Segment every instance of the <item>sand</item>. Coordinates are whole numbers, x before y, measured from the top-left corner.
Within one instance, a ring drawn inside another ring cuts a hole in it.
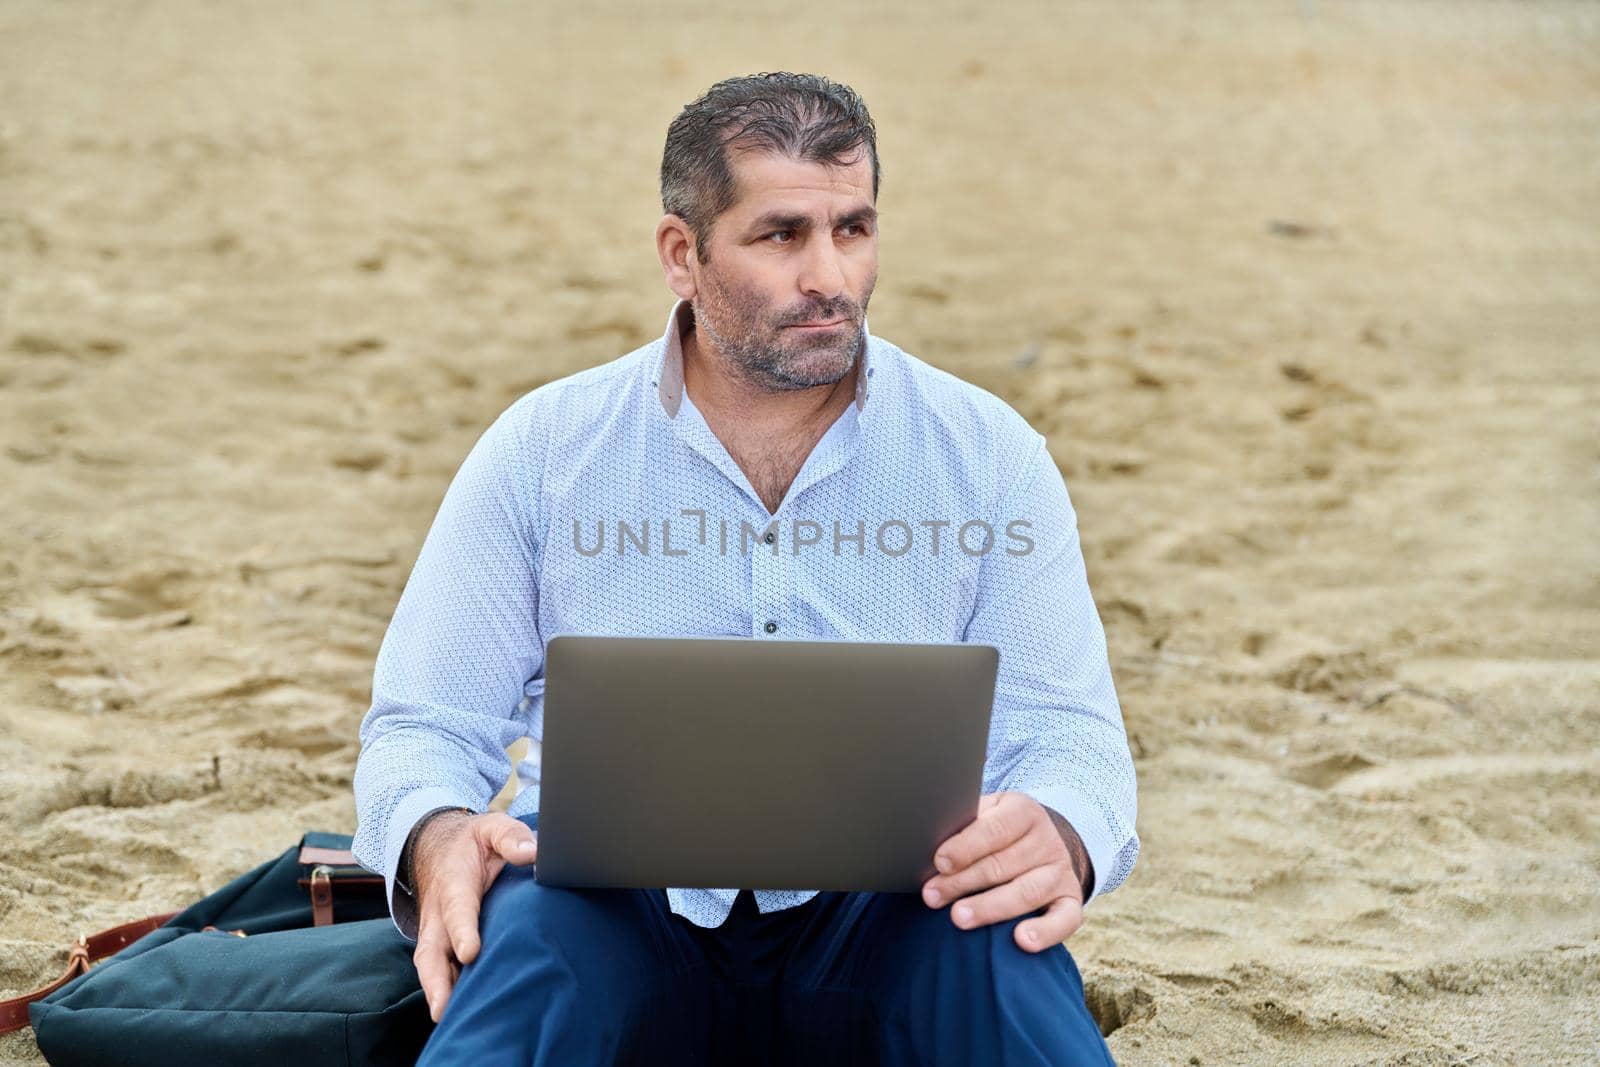
[[[732,4],[694,15],[640,3],[555,15],[528,4],[10,3],[0,10],[0,996],[54,978],[76,933],[183,905],[317,829],[354,830],[351,775],[378,642],[448,479],[484,426],[528,388],[616,356],[660,333],[669,302],[651,246],[660,140],[675,109],[722,75],[762,69],[821,69],[862,90],[881,128],[883,229],[873,331],[1003,396],[1046,434],[1072,493],[1138,769],[1143,856],[1127,885],[1092,905],[1071,946],[1119,1064],[1551,1064],[1595,1062],[1600,1022],[1600,273],[1600,9],[1585,4],[821,5],[777,15]],[[0,1040],[0,1061],[41,1062],[26,1030]]]

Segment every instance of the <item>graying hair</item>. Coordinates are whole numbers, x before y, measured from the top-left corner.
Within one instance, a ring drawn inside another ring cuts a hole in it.
[[[705,263],[713,222],[736,201],[738,193],[726,149],[767,151],[806,161],[839,165],[854,163],[863,148],[871,161],[873,198],[877,200],[880,172],[873,121],[863,100],[853,89],[820,75],[771,72],[724,79],[682,109],[669,126],[659,177],[663,211],[681,217],[694,234],[699,258]]]

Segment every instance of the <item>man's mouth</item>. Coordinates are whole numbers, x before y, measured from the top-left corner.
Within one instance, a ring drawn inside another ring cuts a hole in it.
[[[821,330],[834,328],[845,324],[846,320],[836,320],[831,322],[800,324],[793,324],[787,328],[805,330]]]

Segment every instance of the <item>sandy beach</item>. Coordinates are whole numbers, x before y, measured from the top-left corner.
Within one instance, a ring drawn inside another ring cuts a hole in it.
[[[723,1],[688,13],[636,2],[556,14],[530,4],[11,3],[0,6],[0,997],[53,980],[75,935],[187,904],[315,830],[354,831],[352,776],[378,643],[449,478],[485,426],[529,388],[622,354],[659,334],[671,303],[652,246],[661,140],[676,110],[721,76],[767,69],[819,70],[861,90],[880,129],[882,245],[872,331],[1006,399],[1046,435],[1072,495],[1139,776],[1142,858],[1126,886],[1092,904],[1070,945],[1119,1064],[1594,1064],[1600,1056],[1600,96],[1600,7],[1580,3],[828,4],[770,12]],[[44,1063],[26,1029],[0,1039],[0,1063]]]

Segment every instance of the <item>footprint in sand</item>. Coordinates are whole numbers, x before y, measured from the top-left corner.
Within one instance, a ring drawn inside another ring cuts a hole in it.
[[[142,568],[124,575],[115,584],[94,589],[92,593],[97,614],[105,619],[132,620],[158,616],[167,620],[169,625],[180,625],[189,621],[188,608],[191,598],[190,584],[195,575],[186,566]]]
[[[1086,980],[1084,986],[1086,1002],[1103,1036],[1107,1036],[1127,1025],[1142,1022],[1154,1017],[1156,1013],[1155,998],[1143,985],[1132,979],[1120,977],[1098,977]]]

